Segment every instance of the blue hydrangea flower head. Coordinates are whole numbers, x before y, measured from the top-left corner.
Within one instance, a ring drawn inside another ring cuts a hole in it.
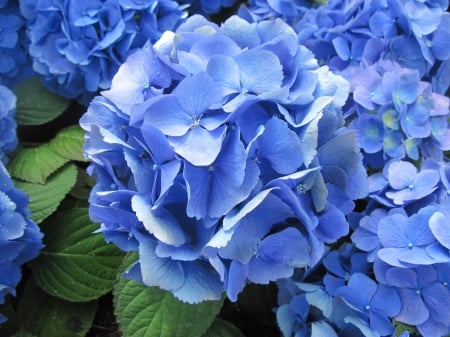
[[[367,195],[366,175],[354,132],[346,129],[342,112],[348,93],[349,83],[320,65],[308,49],[299,44],[294,30],[281,20],[250,23],[234,15],[219,26],[200,15],[193,15],[174,32],[165,32],[159,40],[134,51],[119,69],[110,89],[93,99],[80,123],[86,131],[85,153],[93,161],[88,171],[98,179],[90,197],[90,215],[100,223],[104,237],[126,251],[139,251],[140,260],[126,274],[133,279],[171,291],[179,298],[190,303],[219,298],[224,291],[233,302],[248,282],[263,284],[292,276],[296,268],[305,269],[318,263],[329,245],[349,233],[346,217],[355,206],[354,200]]]
[[[360,144],[366,155],[379,154],[383,157],[385,162],[390,158],[404,159],[409,158],[416,160],[420,157],[441,160],[445,151],[450,147],[450,141],[448,120],[450,101],[447,97],[433,91],[433,85],[420,79],[418,71],[402,68],[396,63],[381,61],[367,68],[359,67],[343,72],[352,84],[352,103],[349,113],[349,121],[357,132]]]
[[[42,247],[42,234],[37,226],[33,221],[29,219],[28,200],[27,196],[22,192],[14,187],[13,183],[4,165],[0,161],[0,257],[0,289],[0,303],[3,303],[7,294],[15,295],[15,289],[21,278],[21,266],[25,263],[36,257]],[[0,314],[0,322],[5,320],[4,316]]]
[[[7,154],[15,149],[17,145],[16,126],[15,118],[16,104],[16,97],[13,92],[8,89],[7,87],[0,85],[0,159],[3,163],[7,163]]]
[[[47,87],[61,95],[70,98],[76,98],[85,103],[97,92],[110,87],[113,76],[132,50],[142,46],[149,41],[154,42],[166,30],[173,30],[184,18],[186,14],[182,7],[172,0],[150,1],[144,5],[138,2],[113,0],[103,0],[84,2],[68,0],[59,0],[50,4],[46,1],[35,1],[21,0],[21,11],[26,20],[27,33],[30,39],[29,51],[32,57],[34,70],[41,75]]]
[[[7,0],[0,4],[0,84],[7,86],[11,88],[27,77],[33,74],[31,63],[27,50],[29,41],[25,32],[25,20],[21,15],[19,5],[17,1]]]
[[[277,18],[281,18],[292,25],[299,34],[299,38],[302,43],[312,50],[321,64],[327,64],[334,70],[341,70],[357,65],[371,65],[381,59],[389,59],[395,61],[408,68],[417,69],[422,77],[426,77],[428,81],[435,75],[436,69],[448,60],[448,48],[440,48],[446,43],[448,34],[448,16],[447,9],[448,1],[362,1],[328,1],[322,4],[304,1],[262,1],[250,1],[248,7],[242,6],[239,12],[240,16],[251,22]]]

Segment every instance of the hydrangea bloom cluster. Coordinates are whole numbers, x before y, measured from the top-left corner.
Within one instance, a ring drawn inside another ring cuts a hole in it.
[[[450,268],[448,235],[450,223],[449,210],[449,120],[448,75],[449,59],[448,48],[442,47],[447,43],[449,31],[448,1],[368,1],[346,2],[331,1],[326,5],[315,8],[303,8],[295,25],[300,41],[312,50],[321,64],[327,64],[351,83],[350,96],[344,107],[345,123],[357,133],[369,179],[369,198],[361,206],[361,212],[350,214],[351,239],[338,246],[334,246],[314,268],[279,282],[279,306],[276,317],[284,336],[397,336],[396,322],[401,322],[424,337],[447,336],[450,332],[450,322],[447,308],[450,304],[449,272]],[[401,336],[410,336],[406,330]]]
[[[11,179],[4,165],[0,161],[0,272],[0,304],[4,303],[6,295],[10,294],[15,295],[15,289],[21,278],[21,266],[25,263],[36,257],[42,247],[42,234],[36,224],[28,218],[29,214],[28,205],[28,197],[21,191],[15,188]],[[7,319],[0,313],[0,324]]]
[[[420,80],[420,75],[417,70],[400,67],[397,63],[389,61],[380,61],[368,67],[353,67],[344,72],[352,84],[352,96],[353,102],[349,103],[348,115],[353,119],[351,124],[357,131],[360,144],[369,162],[372,167],[382,167],[387,160],[394,159],[404,159],[415,160],[429,158],[440,161],[444,151],[450,150],[450,131],[448,127],[448,120],[450,101],[448,97],[433,92],[431,84]]]
[[[102,225],[100,230],[107,239],[126,251],[139,251],[139,260],[128,272],[128,276],[145,284],[169,290],[180,299],[191,303],[220,297],[223,290],[233,302],[247,282],[262,284],[292,276],[295,268],[302,270],[315,266],[330,245],[349,233],[349,225],[345,217],[354,209],[354,201],[367,195],[366,174],[357,144],[355,132],[346,128],[341,109],[348,95],[349,83],[318,64],[312,53],[297,42],[296,32],[281,20],[250,23],[234,15],[219,26],[194,14],[175,33],[167,32],[154,44],[135,51],[121,67],[112,82],[112,87],[93,100],[79,124],[87,131],[86,155],[93,161],[88,171],[98,179],[90,198],[90,216]]]
[[[16,123],[14,118],[16,109],[16,96],[6,87],[0,84],[0,161],[5,164],[8,159],[6,155],[15,149],[17,145],[16,127]]]
[[[280,17],[295,27],[299,34],[300,42],[313,51],[320,63],[329,65],[331,69],[341,70],[351,65],[370,65],[380,59],[389,59],[398,63],[404,67],[418,70],[421,76],[433,81],[434,91],[443,95],[449,89],[450,81],[447,75],[450,65],[450,52],[446,45],[450,34],[449,30],[450,18],[447,0],[431,1],[401,0],[373,1],[348,1],[332,0],[321,6],[312,7],[309,2],[280,0],[274,1],[260,1],[250,1],[249,7],[241,10],[241,15],[248,20],[261,20],[271,17]]]
[[[177,2],[170,0],[153,1],[107,0],[84,1],[68,0],[47,1],[43,0],[21,0],[21,13],[26,19],[27,31],[30,41],[29,52],[32,58],[34,70],[41,75],[47,87],[67,98],[78,98],[84,103],[100,89],[106,89],[110,87],[112,77],[131,50],[142,46],[149,40],[153,42],[166,30],[173,30],[187,14]]]
[[[14,116],[16,104],[16,97],[10,90],[3,86],[0,86],[0,203],[0,304],[4,303],[6,295],[10,294],[15,295],[15,289],[21,278],[21,266],[32,259],[37,256],[42,246],[42,235],[37,225],[31,220],[28,217],[30,213],[28,209],[28,197],[21,191],[15,188],[5,166],[8,152],[14,150],[17,144],[16,131],[16,124],[14,120]],[[0,323],[4,322],[6,319],[0,312]]]
[[[9,0],[4,0],[0,2],[0,84],[5,86],[12,87],[18,83],[22,79],[33,73],[32,72],[31,62],[27,52],[27,45],[28,41],[25,32],[25,19],[21,16],[19,6],[17,1]]]

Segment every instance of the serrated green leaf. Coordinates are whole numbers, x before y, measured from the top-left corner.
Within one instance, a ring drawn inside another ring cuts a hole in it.
[[[92,234],[99,226],[89,221],[88,208],[74,208],[56,214],[41,225],[41,229],[44,233],[44,242],[46,246],[41,252],[38,258],[32,262],[33,276],[37,284],[49,294],[73,302],[85,302],[96,299],[112,290],[117,278],[117,270],[122,262],[124,253],[112,244],[106,244],[101,234]]]
[[[18,306],[18,314],[21,327],[21,331],[40,337],[84,337],[90,328],[94,319],[97,308],[97,302],[77,303],[68,302],[49,295],[43,291],[30,279],[27,283]],[[18,335],[26,337],[26,335]]]
[[[31,218],[38,224],[40,223],[54,212],[58,206],[75,184],[77,176],[77,170],[74,164],[67,164],[56,172],[47,180],[46,184],[37,184],[15,180],[15,185],[29,196],[30,201],[29,206],[31,213]]]
[[[47,90],[43,85],[39,77],[33,77],[23,81],[18,85],[13,90],[17,98],[16,113],[15,117],[18,124],[21,125],[39,125],[44,124],[56,118],[64,112],[70,104],[70,100],[64,98]]]
[[[8,169],[12,177],[21,180],[32,183],[45,184],[49,176],[69,161],[69,159],[62,157],[51,149],[47,143],[33,148],[22,148],[16,152],[9,164]]]
[[[229,322],[226,321],[219,318],[216,318],[212,325],[210,327],[202,337],[245,337],[245,335],[235,326]]]
[[[84,139],[84,132],[78,125],[74,125],[61,130],[49,143],[49,148],[54,152],[63,157],[71,160],[82,161],[84,162],[87,161],[84,155],[83,149]]]
[[[118,282],[114,289],[114,304],[116,317],[124,337],[199,337],[206,331],[214,320],[222,305],[223,301],[207,301],[197,304],[190,304],[179,301],[170,293],[155,287],[149,287],[141,284],[134,281],[121,278]]]

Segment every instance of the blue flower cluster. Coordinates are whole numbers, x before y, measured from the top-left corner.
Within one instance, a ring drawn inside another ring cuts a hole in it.
[[[300,42],[312,50],[321,64],[327,64],[333,70],[341,70],[351,65],[371,65],[381,58],[395,61],[403,67],[415,69],[426,79],[433,82],[433,91],[444,95],[450,84],[450,80],[447,75],[450,68],[450,51],[447,45],[449,37],[450,13],[447,12],[448,0],[428,0],[424,1],[412,0],[363,0],[351,1],[331,0],[321,6],[312,6],[310,1],[294,0],[251,0],[248,7],[241,7],[241,15],[250,21],[258,21],[278,17],[290,23],[298,33]]]
[[[346,70],[351,71],[350,80],[352,84],[352,105],[350,113],[354,113],[352,124],[357,131],[359,140],[368,160],[373,167],[381,167],[389,159],[404,159],[417,160],[421,158],[431,158],[441,161],[443,152],[450,150],[450,134],[447,121],[450,99],[433,91],[431,83],[421,81],[419,73],[416,69],[403,68],[394,62],[381,60],[373,65],[366,67],[351,67]]]
[[[139,251],[139,260],[126,274],[133,279],[168,290],[181,300],[193,303],[209,299],[219,299],[223,290],[233,302],[247,282],[263,284],[292,276],[295,269],[305,270],[317,264],[326,252],[328,246],[349,233],[349,224],[345,217],[354,210],[355,200],[367,196],[366,174],[359,151],[356,132],[345,127],[342,108],[348,96],[349,82],[319,64],[311,52],[297,42],[297,33],[282,20],[250,23],[234,15],[219,26],[198,15],[193,15],[174,32],[167,32],[154,44],[135,51],[120,68],[113,80],[111,88],[95,98],[79,122],[88,134],[84,152],[93,161],[88,171],[98,179],[90,197],[90,216],[101,225],[100,232],[124,251]]]
[[[9,174],[4,166],[7,160],[6,154],[13,150],[17,144],[16,131],[16,125],[14,119],[14,115],[16,103],[16,97],[10,90],[0,85],[0,205],[0,304],[4,303],[6,295],[10,294],[15,295],[15,289],[21,278],[21,266],[32,259],[37,256],[42,246],[42,235],[37,225],[31,220],[28,217],[30,213],[28,209],[28,197],[21,191],[15,188]],[[6,319],[0,312],[0,323],[4,322]]]
[[[176,1],[168,0],[137,1],[129,0],[99,0],[87,1],[65,0],[50,1],[44,0],[20,0],[21,12],[26,21],[27,32],[30,42],[28,49],[33,61],[33,68],[43,79],[48,88],[67,98],[76,98],[85,103],[100,89],[109,89],[113,75],[125,60],[131,50],[142,46],[149,40],[153,42],[166,30],[173,30],[187,14]]]
[[[21,279],[21,266],[25,263],[36,257],[42,247],[42,234],[39,228],[33,221],[29,219],[28,198],[23,192],[15,188],[11,179],[4,165],[0,161],[0,304],[4,303],[6,295],[10,294],[15,295],[15,289]],[[0,313],[0,324],[7,319]]]
[[[369,194],[366,200],[358,204],[358,211],[350,214],[350,235],[343,243],[331,246],[319,263],[304,272],[296,271],[293,277],[279,281],[279,306],[277,310],[277,319],[284,336],[399,336],[398,322],[409,328],[400,336],[409,336],[409,331],[416,331],[425,337],[445,336],[450,334],[450,290],[450,256],[449,251],[450,215],[450,164],[448,155],[450,148],[449,112],[450,62],[450,50],[447,46],[450,35],[450,17],[447,11],[448,1],[383,0],[379,1],[331,1],[321,6],[311,6],[300,1],[251,1],[248,8],[241,8],[241,14],[248,22],[265,22],[269,18],[281,18],[292,25],[298,34],[299,41],[311,50],[319,62],[350,81],[350,95],[343,108],[345,125],[356,133],[368,176]]]
[[[30,60],[27,51],[27,45],[28,41],[26,37],[25,28],[25,19],[21,16],[19,6],[17,1],[9,0],[2,0],[0,3],[0,85],[4,85],[9,87],[13,87],[26,77],[33,73]]]
[[[6,164],[8,160],[7,154],[11,152],[15,149],[17,145],[16,126],[15,118],[16,106],[16,96],[6,87],[0,84],[0,161]]]

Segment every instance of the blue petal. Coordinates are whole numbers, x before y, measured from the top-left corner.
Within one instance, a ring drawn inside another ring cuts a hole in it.
[[[234,41],[230,38],[222,34],[214,34],[209,36],[205,36],[192,46],[190,52],[199,56],[204,59],[208,59],[215,55],[221,55],[232,56],[240,52],[240,49]]]
[[[246,203],[238,212],[230,213],[224,217],[223,222],[223,228],[226,230],[233,228],[239,221],[248,215],[256,209],[268,198],[270,194],[273,189],[267,189],[261,191]]]
[[[226,131],[226,126],[222,126],[212,131],[209,131],[200,126],[198,126],[189,130],[184,136],[176,137],[170,137],[169,140],[170,144],[174,147],[176,153],[178,154],[191,164],[197,166],[209,166],[215,161],[220,152]]]
[[[216,105],[221,103],[222,99],[222,93],[216,82],[206,73],[202,72],[191,77],[187,77],[182,81],[180,82],[175,90],[175,94],[178,102],[182,109],[186,111],[188,117],[193,118],[200,119],[202,115],[209,109]]]
[[[183,263],[183,268],[185,277],[184,282],[181,287],[173,291],[174,296],[181,300],[181,301],[193,304],[209,300],[220,300],[223,290],[223,285],[216,271],[204,261],[199,260],[194,262],[189,262]]]
[[[193,121],[189,112],[185,110],[183,106],[180,105],[175,95],[171,94],[159,98],[152,104],[148,108],[145,115],[144,123],[160,129],[165,134],[171,136],[183,136],[192,127]]]
[[[338,337],[338,336],[334,330],[327,322],[323,321],[317,321],[311,323],[311,337],[321,337],[325,336],[330,337]]]
[[[109,99],[120,109],[126,114],[130,114],[132,106],[141,103],[145,100],[150,87],[154,85],[161,87],[166,87],[170,85],[170,75],[156,55],[152,47],[148,44],[145,48],[138,49],[129,56],[127,60],[119,69],[113,78],[110,90],[102,92],[103,96]]]
[[[378,332],[374,331],[369,327],[367,322],[364,320],[358,317],[348,315],[344,318],[344,322],[348,324],[351,324],[358,328],[359,332],[365,337],[378,337],[380,336]]]
[[[247,268],[238,261],[232,261],[229,270],[226,285],[226,289],[228,298],[233,302],[237,301],[237,296],[243,289],[245,285],[247,276]]]
[[[403,322],[407,324],[415,325],[423,323],[430,317],[429,311],[421,296],[417,296],[416,289],[401,288],[398,290],[402,301],[402,307],[400,313],[396,316],[394,318],[399,321]]]
[[[443,309],[447,308],[450,303],[450,293],[447,287],[440,283],[436,282],[426,287],[423,291],[423,295],[424,301],[427,305],[430,311],[430,315],[435,321],[443,323],[447,325],[447,328],[450,321],[450,311]]]
[[[269,194],[264,200],[251,210],[243,208],[237,215],[233,216],[234,219],[239,221],[234,231],[232,238],[225,247],[219,249],[219,256],[238,261],[246,265],[254,255],[260,242],[275,224],[292,216],[292,211],[286,204],[273,194]],[[256,204],[261,195],[252,200]],[[249,208],[253,208],[251,204]]]
[[[392,317],[399,313],[402,305],[398,294],[394,287],[382,284],[378,284],[377,290],[372,300],[372,304],[371,304],[374,309],[382,310],[385,315]]]
[[[246,157],[245,150],[239,138],[239,132],[232,132],[225,140],[222,151],[214,162],[208,167],[197,167],[193,166],[188,163],[185,164],[184,175],[188,191],[188,214],[199,218],[206,217],[217,218],[228,213],[234,207],[246,198],[254,186],[255,182],[254,171],[250,173],[246,172]]]
[[[317,229],[320,239],[327,243],[333,243],[348,234],[349,230],[349,225],[347,221],[343,212],[332,204],[330,204],[321,214],[319,218],[319,225]]]
[[[292,336],[297,320],[296,314],[290,309],[290,305],[286,304],[277,308],[276,315],[278,324],[280,329],[284,336]]]
[[[271,164],[272,168],[277,172],[281,174],[288,174],[292,173],[300,167],[303,163],[303,158],[301,157],[302,149],[301,151],[302,146],[296,133],[290,130],[287,123],[275,117],[274,117],[265,124],[265,130],[261,136],[257,139],[258,147],[258,157],[267,159]]]
[[[321,172],[325,180],[332,183],[344,191],[346,191],[348,182],[348,176],[358,169],[361,164],[359,153],[357,150],[356,141],[356,134],[353,132],[345,132],[340,134],[321,146],[318,150],[318,154],[320,165],[323,168]]]
[[[388,167],[387,176],[390,184],[393,188],[398,190],[408,188],[413,185],[414,181],[416,180],[417,172],[417,168],[412,164],[408,162],[402,161],[391,162]]]
[[[450,222],[448,218],[443,214],[439,212],[435,212],[430,218],[429,221],[429,225],[432,232],[436,239],[444,246],[448,249],[450,249]]]
[[[342,36],[338,36],[332,40],[333,45],[339,58],[345,61],[349,59],[351,55],[351,53],[347,39],[346,41]]]
[[[186,236],[182,227],[171,213],[162,208],[153,208],[146,198],[136,194],[132,199],[132,207],[135,212],[138,219],[143,222],[145,228],[159,240],[164,243],[176,246],[183,245],[186,241]]]
[[[258,245],[258,253],[250,262],[248,266],[248,277],[250,281],[261,284],[267,284],[272,281],[292,276],[295,267],[302,267],[308,265],[309,261],[309,246],[306,240],[298,230],[293,228],[288,228],[280,232],[268,236]]]
[[[226,96],[234,93],[238,93],[241,91],[240,74],[239,67],[237,63],[230,57],[223,55],[214,55],[209,61],[207,67],[207,72],[221,87],[222,92],[224,96]]]
[[[150,160],[142,159],[136,151],[132,151],[125,149],[124,153],[124,157],[128,167],[130,168],[135,187],[138,192],[151,195],[155,187],[155,173],[152,169],[153,162]]]
[[[182,286],[185,280],[185,274],[180,261],[175,261],[168,258],[159,258],[155,253],[157,241],[143,235],[138,235],[139,245],[139,261],[142,277],[142,281],[149,286],[157,286],[165,290],[173,291],[173,290],[178,289]]]
[[[255,28],[255,25],[253,25],[236,15],[234,15],[225,21],[221,26],[221,30],[225,35],[229,37],[234,41],[242,48],[252,48],[260,45],[261,41],[258,33]]]
[[[262,50],[248,50],[242,52],[235,57],[235,59],[239,66],[240,70],[241,85],[243,89],[258,95],[265,92],[275,90],[280,87],[283,79],[283,74],[281,65],[279,60],[273,53]]]

